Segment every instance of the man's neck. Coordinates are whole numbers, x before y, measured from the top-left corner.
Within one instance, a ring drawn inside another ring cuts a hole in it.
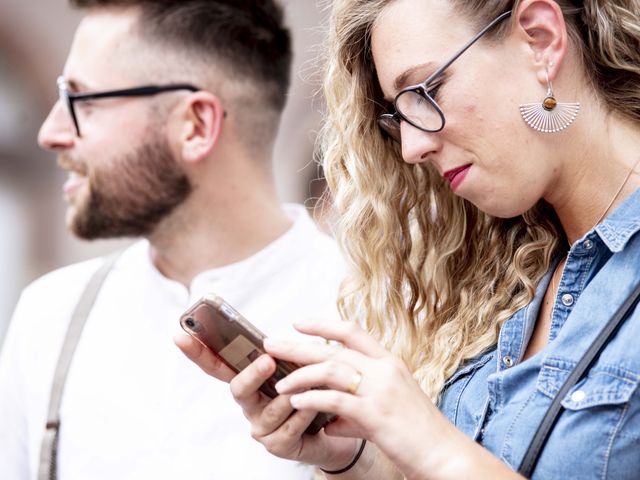
[[[291,226],[291,221],[283,211],[274,192],[268,190],[253,189],[242,196],[226,202],[215,199],[207,200],[206,195],[198,197],[198,193],[194,192],[195,199],[186,202],[161,223],[154,233],[149,237],[152,261],[162,274],[189,287],[194,277],[203,271],[237,262],[253,255],[284,234]]]

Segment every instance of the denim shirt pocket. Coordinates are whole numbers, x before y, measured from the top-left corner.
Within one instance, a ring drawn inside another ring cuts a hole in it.
[[[638,374],[618,364],[604,364],[600,361],[592,367],[586,376],[570,389],[561,402],[564,409],[555,425],[542,453],[535,478],[578,478],[625,479],[638,477],[623,472],[637,471],[637,456],[632,453],[637,447],[637,407],[634,403],[639,380]],[[555,357],[545,359],[537,381],[538,394],[553,399],[577,363],[564,359]],[[543,414],[549,404],[549,399],[539,413]],[[536,416],[536,422],[543,418]]]
[[[611,405],[618,405],[628,403],[638,385],[638,376],[622,367],[610,365],[597,365],[589,371],[588,375],[573,386],[562,401],[562,406],[568,410],[578,411],[598,406]],[[574,367],[575,362],[559,358],[546,358],[538,378],[538,390],[550,398],[554,398]]]
[[[472,436],[484,412],[487,396],[486,379],[472,383],[482,387],[482,394],[475,388],[469,388],[470,383],[478,371],[487,365],[495,355],[495,350],[474,358],[452,375],[445,384],[438,405],[440,409],[457,427],[470,436]],[[462,396],[468,394],[463,403]],[[492,373],[496,369],[491,369],[487,374]]]

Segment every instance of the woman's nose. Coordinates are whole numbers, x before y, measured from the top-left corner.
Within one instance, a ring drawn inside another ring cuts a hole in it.
[[[421,163],[427,161],[432,154],[438,151],[441,143],[440,136],[440,132],[426,132],[419,129],[404,121],[400,123],[401,137],[402,155],[405,162],[412,164]]]

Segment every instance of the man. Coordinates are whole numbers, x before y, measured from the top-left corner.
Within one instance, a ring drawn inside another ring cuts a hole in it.
[[[203,295],[215,291],[269,335],[284,335],[294,319],[333,315],[342,266],[334,242],[319,232],[302,207],[278,205],[273,181],[271,153],[289,80],[290,45],[281,10],[270,0],[74,0],[87,13],[78,28],[59,85],[61,96],[41,128],[39,144],[57,153],[59,165],[70,173],[63,189],[68,204],[67,223],[74,234],[87,239],[130,236],[145,237],[122,253],[107,275],[88,316],[73,356],[61,402],[57,465],[58,479],[298,479],[312,476],[307,466],[275,458],[250,439],[249,427],[224,383],[211,381],[173,345],[180,314]],[[13,480],[36,478],[54,373],[69,322],[87,284],[105,259],[97,259],[55,271],[28,286],[18,303],[0,359],[0,478]]]

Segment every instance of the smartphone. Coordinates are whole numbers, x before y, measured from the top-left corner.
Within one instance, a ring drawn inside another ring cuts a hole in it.
[[[215,354],[228,366],[237,373],[241,371],[257,358],[264,353],[263,342],[265,335],[218,295],[206,295],[186,311],[180,318],[180,324],[186,332]],[[276,359],[276,371],[260,388],[261,392],[271,398],[278,396],[275,385],[278,381],[300,366],[293,363]],[[328,423],[334,419],[335,415],[320,412],[306,430],[306,433],[316,434]]]

